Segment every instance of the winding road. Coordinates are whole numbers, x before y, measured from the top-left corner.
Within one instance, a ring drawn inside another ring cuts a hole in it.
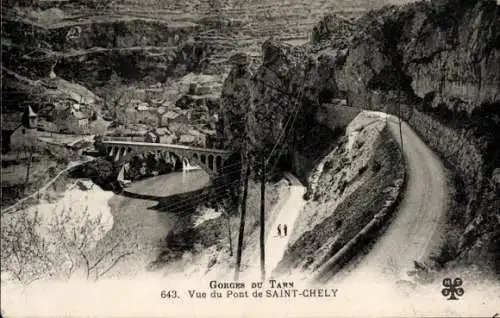
[[[445,210],[448,195],[446,185],[445,170],[439,158],[404,121],[402,125],[403,143],[403,148],[407,164],[407,186],[402,200],[390,224],[371,249],[347,275],[346,280],[351,281],[362,281],[367,278],[381,277],[385,278],[389,276],[401,277],[405,269],[413,268],[413,260],[423,261],[439,242],[440,234],[440,227]],[[388,115],[388,125],[396,140],[400,143],[399,122],[397,117]]]

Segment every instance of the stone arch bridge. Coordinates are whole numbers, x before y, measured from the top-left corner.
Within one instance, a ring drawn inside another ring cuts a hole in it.
[[[227,150],[203,148],[180,145],[143,142],[121,141],[114,141],[106,140],[101,142],[100,147],[106,150],[106,156],[120,165],[128,161],[133,157],[140,154],[152,152],[155,153],[165,153],[174,154],[182,160],[187,159],[190,163],[200,167],[212,178],[216,177],[220,172],[224,166],[225,161],[229,158],[232,152]]]

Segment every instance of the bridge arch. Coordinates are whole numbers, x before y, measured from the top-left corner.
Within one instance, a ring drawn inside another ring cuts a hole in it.
[[[208,165],[209,169],[214,170],[214,156],[210,154],[209,156],[208,154]]]
[[[100,149],[106,150],[107,158],[122,164],[129,161],[136,156],[145,160],[149,155],[153,155],[157,159],[164,159],[172,164],[177,168],[181,168],[186,159],[193,165],[199,166],[208,173],[210,177],[214,177],[221,169],[225,161],[231,157],[231,152],[226,150],[201,148],[181,145],[126,141],[118,141],[106,140],[99,144]]]
[[[222,160],[221,156],[217,155],[216,157],[215,164],[215,170],[217,171],[221,170],[222,166]]]

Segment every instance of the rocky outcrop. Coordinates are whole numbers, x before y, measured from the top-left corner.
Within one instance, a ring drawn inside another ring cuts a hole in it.
[[[500,270],[499,254],[495,247],[500,246],[500,222],[498,188],[493,172],[500,166],[500,138],[497,132],[500,128],[500,6],[493,0],[448,1],[419,2],[400,6],[390,6],[368,13],[353,23],[334,16],[326,16],[313,31],[313,41],[301,47],[291,47],[277,41],[267,41],[263,46],[263,62],[253,78],[256,95],[254,100],[258,125],[256,131],[264,149],[273,145],[289,117],[293,118],[296,102],[300,103],[294,134],[311,143],[319,136],[300,132],[302,128],[314,126],[319,111],[339,99],[347,99],[347,106],[384,111],[402,116],[421,136],[458,174],[463,184],[462,203],[452,215],[454,226],[460,234],[460,239],[452,242],[454,251],[447,261],[471,262]]]
[[[245,95],[230,103],[227,91],[240,91],[234,88],[240,81],[244,81],[251,92],[251,100],[255,111],[251,119],[256,123],[251,130],[255,142],[251,145],[253,154],[264,153],[273,165],[295,166],[297,171],[305,171],[311,168],[316,156],[325,153],[331,146],[331,142],[340,131],[333,132],[328,123],[318,123],[315,118],[320,110],[320,105],[318,101],[334,95],[342,94],[336,87],[334,76],[336,69],[335,60],[342,53],[338,52],[331,54],[319,54],[317,58],[307,56],[307,49],[284,44],[274,39],[269,39],[263,43],[263,63],[252,74],[238,71],[242,67],[234,67],[227,79],[224,86],[220,113],[225,114],[224,121],[225,127],[240,125],[244,117],[237,117],[231,113],[240,107],[249,97]],[[290,158],[303,156],[299,161]],[[293,153],[291,149],[298,149],[298,153]],[[299,173],[302,177],[306,175]]]
[[[478,105],[495,102],[500,98],[498,90],[500,61],[499,51],[500,33],[498,6],[494,1],[470,1],[452,6],[443,12],[434,10],[433,6],[426,3],[418,3],[403,9],[396,7],[389,7],[377,12],[376,18],[369,15],[362,20],[366,28],[358,33],[351,48],[344,67],[344,84],[349,90],[352,103],[373,104],[371,91],[376,89],[387,90],[396,88],[394,83],[397,79],[406,95],[414,95],[429,102],[432,108],[444,102],[457,112],[463,111],[470,115]]]

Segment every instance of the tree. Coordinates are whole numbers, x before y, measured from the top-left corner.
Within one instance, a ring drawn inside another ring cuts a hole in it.
[[[102,214],[92,216],[87,209],[81,213],[76,213],[70,208],[65,208],[51,218],[41,217],[38,211],[22,210],[12,214],[2,216],[1,239],[1,254],[2,272],[10,273],[12,279],[24,285],[28,285],[37,280],[46,279],[52,279],[67,280],[79,273],[86,279],[96,280],[104,276],[124,258],[134,253],[121,238],[131,235],[125,232],[117,240],[102,248],[96,248],[96,242],[106,234],[104,218]]]
[[[99,90],[99,95],[103,98],[104,102],[104,107],[107,115],[103,117],[107,120],[115,120],[124,125],[127,121],[127,117],[125,114],[125,105],[131,102],[132,98],[131,90],[123,85],[119,76],[114,72],[113,72],[110,79],[106,85]]]
[[[223,199],[222,201],[218,202],[217,206],[217,210],[221,212],[224,216],[228,233],[229,248],[230,256],[233,256],[233,242],[232,237],[231,220],[231,216],[229,212],[234,208],[231,207],[232,201],[233,200]]]
[[[15,142],[11,146],[11,151],[17,152],[18,156],[22,154],[26,155],[27,160],[26,169],[25,180],[23,184],[23,191],[26,192],[30,181],[32,164],[35,154],[41,152],[44,148],[41,142],[37,138],[37,132],[35,129],[31,129],[23,127],[20,127],[23,133],[22,138],[17,138]]]
[[[103,119],[99,118],[97,119],[91,123],[91,128],[92,134],[100,136],[104,136],[107,130],[107,124]]]

